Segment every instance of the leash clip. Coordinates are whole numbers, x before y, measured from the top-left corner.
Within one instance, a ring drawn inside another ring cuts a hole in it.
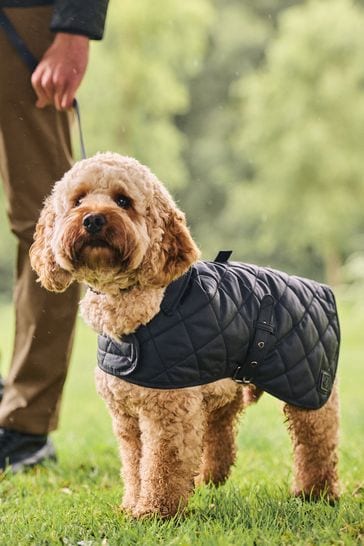
[[[84,141],[82,127],[80,109],[79,104],[76,98],[75,98],[72,105],[74,110],[78,126],[80,148],[82,159],[86,159],[87,157]]]
[[[239,384],[243,384],[247,385],[251,383],[251,379],[249,379],[244,376],[242,378],[238,377],[239,372],[244,368],[242,366],[238,366],[234,372],[232,378],[235,382]]]

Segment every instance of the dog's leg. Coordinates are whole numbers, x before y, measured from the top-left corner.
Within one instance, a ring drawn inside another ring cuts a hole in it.
[[[200,462],[203,431],[203,424],[202,395],[197,391],[188,392],[184,389],[180,391],[170,391],[166,393],[153,394],[142,408],[140,415],[140,422],[142,445],[142,456],[140,469],[141,483],[140,496],[137,508],[132,512],[136,518],[154,514],[164,517],[172,516],[184,508],[193,489],[194,481]]]
[[[139,495],[140,485],[140,468],[141,446],[140,431],[137,417],[132,416],[125,411],[123,396],[120,395],[119,386],[122,388],[122,384],[114,381],[114,377],[110,382],[110,376],[98,368],[95,371],[96,386],[98,393],[104,400],[108,407],[112,419],[113,429],[117,439],[122,462],[122,469],[121,473],[124,481],[124,491],[123,500],[121,508],[127,512],[131,512],[137,503]]]
[[[132,512],[137,504],[140,490],[140,469],[141,447],[140,431],[138,421],[138,419],[121,412],[119,407],[117,414],[113,414],[113,428],[118,441],[122,464],[122,468],[121,472],[124,484],[124,493],[121,508],[127,512]]]
[[[199,474],[196,480],[196,484],[211,482],[216,485],[220,485],[226,480],[235,461],[236,457],[235,425],[238,412],[243,408],[243,393],[240,389],[233,400],[224,406],[215,410],[208,415],[206,429],[203,441],[203,447],[202,462]]]
[[[303,410],[287,404],[284,409],[288,421],[290,434],[293,442],[294,456],[294,494],[303,496],[308,499],[315,499],[324,494],[331,502],[339,497],[339,483],[337,471],[338,456],[337,452],[338,442],[339,414],[339,405],[337,387],[335,387],[327,403],[318,410]]]

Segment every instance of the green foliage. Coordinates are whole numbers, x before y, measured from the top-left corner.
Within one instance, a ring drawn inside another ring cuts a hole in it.
[[[189,145],[185,153],[185,160],[191,175],[191,183],[179,193],[198,241],[205,255],[212,257],[220,247],[233,247],[235,258],[263,261],[267,258],[267,252],[263,252],[252,244],[250,223],[245,220],[246,208],[244,199],[239,195],[238,202],[234,199],[236,188],[242,188],[242,182],[251,174],[251,163],[243,150],[236,150],[236,135],[240,133],[243,123],[236,91],[237,82],[243,81],[260,66],[264,59],[266,47],[276,34],[276,19],[280,12],[298,1],[266,0],[242,2],[238,0],[213,0],[217,16],[210,32],[209,46],[202,69],[190,84],[191,107],[187,115],[178,119],[178,123],[187,137]],[[254,230],[262,213],[255,207],[254,220]],[[239,208],[239,216],[231,216],[231,207],[235,205]]]
[[[140,0],[124,0],[122,8],[116,3],[110,5],[105,41],[93,47],[89,77],[82,90],[81,96],[85,113],[89,153],[102,149],[110,149],[126,155],[133,155],[151,167],[161,179],[166,180],[171,187],[185,183],[187,174],[181,155],[185,143],[183,135],[174,124],[174,117],[187,111],[189,107],[188,80],[199,70],[206,45],[207,31],[213,19],[213,12],[207,0],[157,0],[151,3]]]
[[[214,4],[217,15],[210,30],[208,50],[201,70],[192,81],[190,86],[191,106],[187,114],[178,118],[178,123],[188,139],[188,145],[184,155],[191,177],[190,184],[179,193],[195,233],[204,253],[213,255],[228,236],[228,227],[219,223],[231,190],[242,177],[246,167],[246,162],[234,152],[233,137],[241,123],[237,111],[236,99],[231,92],[235,82],[253,70],[262,58],[265,46],[272,31],[272,20],[255,13],[254,9],[237,0],[214,0]],[[215,230],[211,231],[211,221],[213,217]],[[242,241],[238,241],[237,251],[241,245]]]
[[[266,222],[262,224],[259,238],[263,247],[278,249],[285,244],[294,255],[309,247],[326,261],[327,277],[335,281],[335,270],[342,258],[353,249],[353,239],[363,228],[364,181],[363,176],[362,143],[364,139],[364,66],[362,61],[364,54],[364,11],[348,0],[313,0],[284,12],[279,20],[279,32],[276,40],[268,46],[266,65],[248,79],[241,82],[241,93],[243,100],[243,119],[240,146],[250,157],[255,185],[248,194],[252,207],[249,214],[261,209],[261,203],[265,203],[269,231]],[[245,187],[241,191],[243,201]]]
[[[362,383],[364,377],[362,358],[364,349],[362,336],[363,310],[340,306],[343,338],[341,363],[339,367],[342,422],[340,456],[340,468],[344,494],[340,502],[333,508],[323,501],[310,504],[291,497],[289,491],[291,479],[291,449],[279,402],[265,394],[257,405],[250,408],[242,418],[238,436],[239,454],[236,466],[226,485],[218,489],[211,487],[200,487],[191,500],[187,515],[168,522],[155,519],[135,522],[122,515],[118,508],[122,494],[117,447],[111,428],[111,420],[101,399],[97,396],[93,382],[93,369],[96,356],[96,335],[82,323],[78,325],[74,355],[65,392],[60,430],[54,436],[60,462],[45,469],[35,469],[24,475],[5,474],[0,477],[0,546],[31,546],[76,545],[90,546],[147,545],[211,546],[260,545],[355,545],[361,543],[364,531],[362,514],[364,495],[362,480],[364,469],[362,437],[364,433]],[[0,343],[5,352],[4,357],[8,362],[11,351],[11,317],[8,308],[0,307],[0,313],[4,320],[0,335]]]

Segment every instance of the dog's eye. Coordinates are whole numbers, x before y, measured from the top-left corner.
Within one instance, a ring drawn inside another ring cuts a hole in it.
[[[84,200],[85,195],[81,195],[77,197],[74,201],[74,207],[77,207],[81,205],[83,198]]]
[[[116,204],[120,207],[126,209],[128,209],[131,205],[131,201],[127,196],[121,195],[117,195],[115,199]]]

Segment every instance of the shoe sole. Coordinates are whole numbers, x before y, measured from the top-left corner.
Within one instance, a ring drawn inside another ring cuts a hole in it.
[[[55,462],[57,461],[57,457],[54,448],[52,444],[46,443],[43,447],[31,455],[27,457],[17,461],[11,461],[8,466],[11,468],[13,473],[20,472],[28,468],[31,468],[37,465],[44,463],[48,461]]]

